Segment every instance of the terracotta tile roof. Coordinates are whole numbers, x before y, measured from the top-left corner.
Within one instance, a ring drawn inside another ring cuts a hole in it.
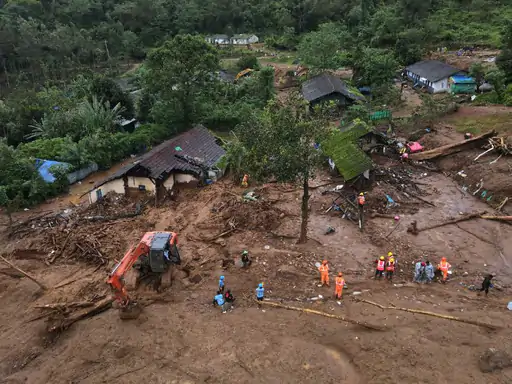
[[[199,175],[202,171],[200,165],[210,167],[216,164],[225,153],[225,151],[221,146],[217,144],[216,139],[205,127],[198,125],[190,130],[160,144],[144,155],[136,162],[120,169],[112,175],[96,184],[93,189],[98,187],[112,180],[120,178],[132,170],[138,170],[142,169],[149,177],[156,179],[174,171],[179,171]]]

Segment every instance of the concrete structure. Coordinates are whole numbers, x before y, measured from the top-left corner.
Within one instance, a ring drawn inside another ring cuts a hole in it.
[[[245,45],[257,43],[259,39],[256,35],[250,34],[238,34],[233,36],[230,40],[231,44],[236,45]]]
[[[424,86],[431,93],[449,92],[450,88],[449,77],[456,75],[465,75],[465,72],[448,64],[434,60],[425,60],[411,65],[405,68],[405,74],[414,84]]]
[[[225,151],[217,142],[215,137],[203,126],[197,126],[192,129],[178,136],[159,145],[136,161],[121,169],[95,185],[88,193],[90,203],[94,203],[110,192],[128,195],[139,191],[156,195],[157,199],[167,191],[170,191],[179,184],[194,185],[207,180],[215,180],[221,177],[224,171],[218,161],[225,155]]]
[[[214,44],[225,45],[230,44],[230,39],[228,35],[218,34],[220,35],[216,35],[206,36],[205,41],[207,41],[209,43]]]

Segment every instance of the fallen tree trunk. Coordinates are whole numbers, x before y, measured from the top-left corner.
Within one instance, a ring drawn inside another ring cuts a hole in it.
[[[409,227],[408,232],[415,234],[424,231],[452,224],[454,224],[476,218],[480,218],[485,212],[481,213],[475,213],[467,215],[464,216],[456,219],[451,219],[445,222],[426,227],[422,228],[417,228],[417,226],[413,226],[414,228]]]
[[[58,303],[52,303],[37,305],[34,306],[34,308],[43,309],[56,309],[77,308],[84,308],[93,306],[96,303],[89,301],[83,301],[85,302],[80,302]]]
[[[475,146],[481,141],[491,137],[496,133],[493,131],[486,133],[464,141],[439,147],[434,149],[409,155],[409,159],[417,161],[427,160],[456,153]]]
[[[483,327],[493,330],[501,329],[501,327],[491,324],[483,322],[476,320],[464,319],[453,316],[445,315],[427,311],[414,309],[396,307],[392,306],[385,306],[368,300],[362,299],[355,299],[357,301],[365,303],[376,306],[382,309],[396,310],[425,315],[445,319],[465,323]]]
[[[78,321],[95,315],[110,309],[113,301],[113,298],[107,297],[95,303],[93,307],[81,310],[74,313],[70,316],[57,323],[59,324],[52,325],[48,327],[48,332],[53,332],[60,331],[64,330],[68,328],[73,324]]]
[[[259,301],[256,303],[260,304],[292,310],[297,311],[314,314],[336,319],[356,325],[369,329],[373,330],[382,331],[385,329],[379,326],[373,325],[367,323],[345,318],[346,317],[331,314],[315,310],[290,306],[274,302],[266,301]]]
[[[507,221],[512,221],[512,216],[496,216],[482,215],[481,218],[484,219],[490,220]]]
[[[22,270],[7,260],[2,256],[0,256],[0,259],[5,263],[19,272],[37,284],[42,290],[46,291],[47,289],[47,287],[42,283],[32,276],[26,272]]]

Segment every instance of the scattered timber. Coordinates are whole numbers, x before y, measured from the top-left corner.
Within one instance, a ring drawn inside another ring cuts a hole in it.
[[[55,332],[64,330],[70,327],[74,323],[83,319],[88,318],[103,312],[111,308],[112,304],[112,298],[108,297],[97,302],[91,307],[74,312],[70,316],[63,319],[55,324],[48,327],[48,332]]]
[[[417,161],[434,159],[440,157],[450,155],[479,145],[481,141],[491,137],[496,133],[493,131],[477,136],[471,139],[466,140],[453,144],[443,146],[426,151],[412,154],[409,155],[409,159]]]
[[[304,308],[290,306],[279,303],[267,301],[259,301],[256,303],[276,307],[291,310],[307,313],[314,314],[339,320],[346,322],[363,327],[369,329],[378,331],[382,331],[386,328],[379,326],[368,324],[368,323],[346,318],[344,316],[340,316],[327,313],[315,310]]]
[[[421,310],[391,306],[385,306],[368,300],[362,299],[356,299],[356,301],[366,303],[380,308],[386,310],[394,310],[403,311],[416,314],[420,314],[435,317],[464,323],[478,326],[486,328],[492,330],[497,330],[501,328],[501,327],[491,324],[476,320],[467,319],[463,319],[458,317],[440,314],[432,312]]]
[[[42,283],[34,277],[16,266],[2,256],[0,256],[0,259],[5,263],[31,280],[39,286],[43,291],[47,291],[47,287]]]

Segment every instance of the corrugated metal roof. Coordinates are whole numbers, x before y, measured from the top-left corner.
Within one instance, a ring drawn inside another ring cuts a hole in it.
[[[426,61],[421,61],[406,67],[406,70],[415,74],[432,82],[435,82],[449,77],[457,73],[464,71],[445,63],[439,61],[433,60],[424,60]]]
[[[353,92],[349,88],[341,79],[328,73],[322,74],[312,78],[303,83],[302,88],[302,94],[305,99],[310,102],[334,93],[339,93],[350,99],[355,101],[364,99],[364,97]]]
[[[137,162],[127,165],[105,179],[95,185],[93,189],[98,187],[112,180],[120,178],[132,170],[139,169],[143,169],[149,177],[156,179],[173,171],[179,171],[197,174],[201,174],[201,167],[196,164],[199,164],[210,167],[216,164],[225,153],[225,150],[217,144],[216,139],[205,127],[198,125],[190,130],[162,143],[140,158]]]

